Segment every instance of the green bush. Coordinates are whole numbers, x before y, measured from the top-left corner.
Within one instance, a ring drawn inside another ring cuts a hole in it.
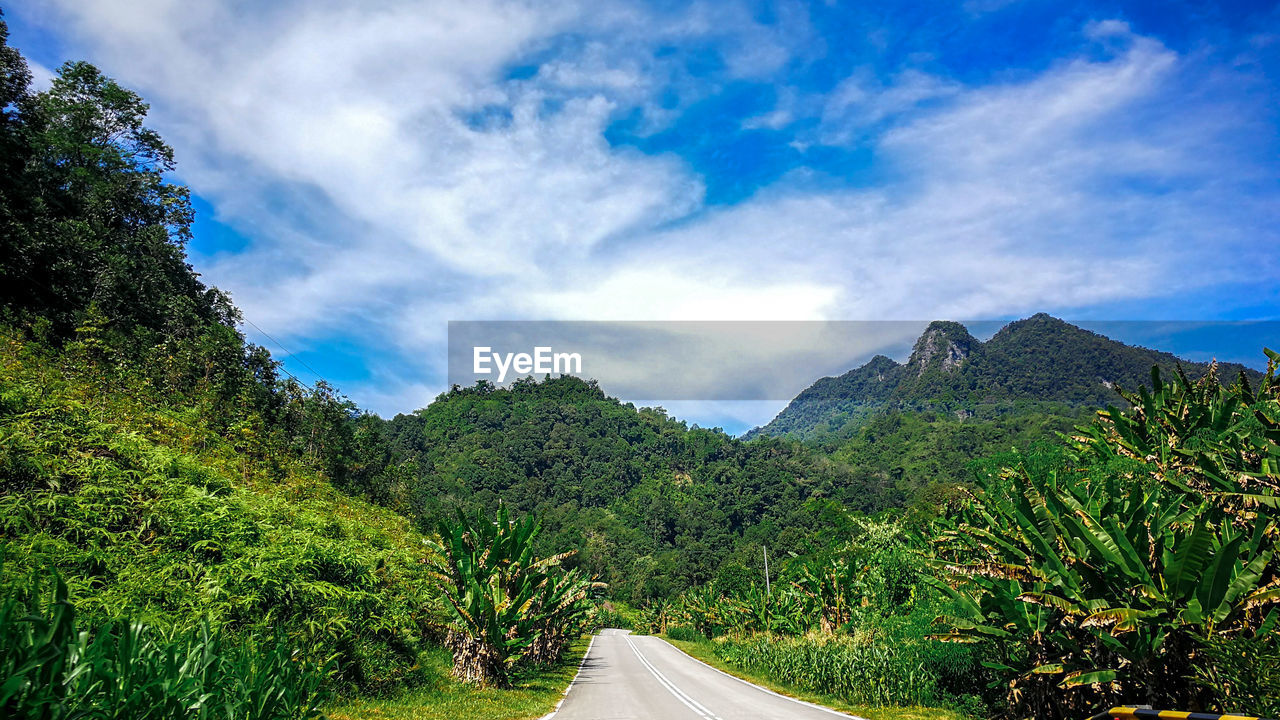
[[[454,521],[439,523],[440,540],[429,543],[437,555],[431,565],[433,576],[440,581],[452,612],[447,641],[454,657],[453,675],[460,680],[486,687],[510,688],[510,671],[518,662],[553,665],[587,626],[593,603],[604,585],[583,576],[578,569],[564,571],[559,564],[573,552],[541,557],[533,552],[540,525],[534,517],[512,518],[502,503],[493,521],[485,514],[468,515],[459,511]]]
[[[1250,634],[1233,637],[1216,637],[1206,640],[1200,650],[1201,660],[1195,666],[1194,681],[1212,689],[1216,700],[1211,709],[1226,713],[1247,713],[1270,717],[1280,716],[1280,632],[1276,632],[1277,615],[1273,612],[1263,626]]]
[[[210,719],[276,720],[321,718],[320,704],[326,700],[325,679],[332,669],[332,663],[315,663],[298,654],[278,633],[246,645],[230,643],[206,622],[191,631],[166,636],[151,626],[120,619],[92,629],[80,628],[63,579],[55,576],[50,584],[34,580],[26,588],[17,588],[0,602],[0,716],[17,719],[103,718]],[[52,585],[49,593],[41,585]]]
[[[596,607],[589,623],[589,629],[596,630],[607,628],[619,628],[637,630],[635,619],[633,613],[629,613],[617,603],[605,602]]]
[[[1269,701],[1264,680],[1276,661],[1265,657],[1280,597],[1280,558],[1274,549],[1280,533],[1280,380],[1274,374],[1280,355],[1268,350],[1268,371],[1255,388],[1243,376],[1231,386],[1221,384],[1213,371],[1194,383],[1182,371],[1169,383],[1153,370],[1152,389],[1123,395],[1133,409],[1101,411],[1093,425],[1080,428],[1065,451],[1023,454],[989,469],[941,533],[936,533],[938,588],[951,595],[959,612],[945,619],[951,628],[945,639],[978,644],[1002,681],[1011,717],[1076,718],[1102,707],[1135,704],[1180,708],[1212,707],[1259,714]],[[1244,699],[1255,707],[1233,707]]]

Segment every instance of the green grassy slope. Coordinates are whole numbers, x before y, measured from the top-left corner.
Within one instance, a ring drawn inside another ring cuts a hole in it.
[[[34,569],[53,566],[66,577],[82,616],[92,623],[123,615],[170,627],[189,626],[203,616],[244,637],[280,626],[302,647],[319,656],[338,656],[341,684],[371,692],[427,680],[419,658],[439,619],[439,596],[423,570],[423,538],[395,513],[340,494],[321,476],[279,452],[266,461],[240,451],[233,440],[211,431],[197,409],[183,405],[172,407],[141,378],[118,369],[106,370],[76,350],[56,353],[7,330],[0,337],[0,538],[4,554],[3,579],[14,583]]]

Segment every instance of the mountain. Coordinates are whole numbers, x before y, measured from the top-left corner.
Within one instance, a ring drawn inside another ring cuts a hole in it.
[[[771,422],[750,432],[746,438],[769,436],[813,440],[834,435],[848,437],[876,413],[888,411],[928,411],[988,419],[1019,412],[1034,411],[1070,416],[1080,409],[1124,404],[1114,388],[1134,389],[1150,383],[1151,368],[1156,365],[1168,372],[1181,365],[1191,377],[1200,377],[1210,365],[1182,360],[1169,353],[1124,344],[1042,313],[1006,325],[985,343],[976,339],[959,322],[933,321],[916,342],[905,365],[879,355],[861,367],[837,377],[820,379],[801,393]],[[1255,378],[1258,373],[1238,364],[1220,364],[1217,371],[1226,379],[1243,371]]]

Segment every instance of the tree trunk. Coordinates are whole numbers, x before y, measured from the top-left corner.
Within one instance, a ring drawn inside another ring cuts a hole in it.
[[[453,654],[453,676],[464,682],[484,687],[509,688],[510,684],[506,671],[505,662],[497,648],[489,643],[451,629],[445,642]]]
[[[566,638],[560,629],[547,629],[540,634],[529,647],[526,655],[534,664],[549,665],[558,660],[566,643]]]

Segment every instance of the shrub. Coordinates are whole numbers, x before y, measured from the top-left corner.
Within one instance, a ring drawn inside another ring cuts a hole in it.
[[[1034,456],[986,475],[939,542],[938,566],[947,581],[938,584],[962,608],[945,639],[984,645],[1007,690],[1007,705],[1018,717],[1071,718],[1105,706],[1135,703],[1187,709],[1224,700],[1213,693],[1238,693],[1258,671],[1234,662],[1223,666],[1238,677],[1210,684],[1186,682],[1190,675],[1215,676],[1215,666],[1241,649],[1266,650],[1264,643],[1249,644],[1270,623],[1265,615],[1280,598],[1280,561],[1274,549],[1280,526],[1280,383],[1274,375],[1278,354],[1268,351],[1271,363],[1256,392],[1243,377],[1234,386],[1221,386],[1213,372],[1193,383],[1182,373],[1170,384],[1153,371],[1152,390],[1125,396],[1133,410],[1100,412],[1094,425],[1080,429],[1069,452],[1039,463]]]
[[[589,621],[588,628],[592,630],[597,630],[605,628],[621,628],[639,631],[638,624],[634,616],[634,612],[628,612],[627,608],[616,602],[604,602],[597,606]]]
[[[440,541],[430,543],[437,555],[432,564],[433,575],[441,581],[452,613],[447,643],[454,655],[453,676],[479,686],[504,688],[509,686],[508,670],[520,660],[541,664],[554,663],[585,626],[592,601],[604,584],[583,577],[578,570],[562,571],[559,563],[573,553],[541,557],[534,555],[534,542],[541,526],[532,516],[511,520],[505,505],[499,504],[495,521],[480,513],[468,515],[459,511],[455,521],[439,523]]]
[[[337,689],[382,692],[430,680],[418,657],[443,619],[440,595],[422,562],[430,553],[405,519],[337,492],[320,476],[277,453],[275,471],[260,467],[195,418],[182,416],[139,391],[128,374],[106,390],[82,376],[86,369],[0,333],[0,373],[0,552],[4,557],[0,581],[19,582],[40,568],[57,568],[70,588],[78,616],[90,628],[123,616],[165,632],[193,627],[201,618],[239,638],[284,631],[312,658],[338,657]]]

